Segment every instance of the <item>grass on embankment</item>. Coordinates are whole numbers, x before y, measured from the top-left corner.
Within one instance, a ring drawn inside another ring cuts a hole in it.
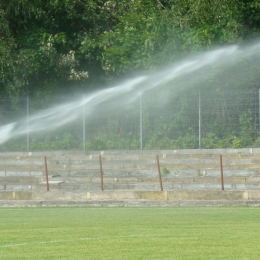
[[[259,259],[260,253],[260,208],[256,207],[189,207],[145,208],[99,208],[77,207],[39,207],[35,208],[0,208],[0,260],[11,259],[102,259],[179,259]]]

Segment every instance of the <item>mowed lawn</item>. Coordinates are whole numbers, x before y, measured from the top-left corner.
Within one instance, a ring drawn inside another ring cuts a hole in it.
[[[159,208],[153,207],[81,207],[36,207],[34,208],[0,208],[0,260],[11,259],[17,260],[25,259],[145,259],[260,259],[260,207],[163,207]]]

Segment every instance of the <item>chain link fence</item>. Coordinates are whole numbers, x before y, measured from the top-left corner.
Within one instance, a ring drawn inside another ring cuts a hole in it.
[[[66,123],[62,123],[60,127],[52,127],[52,123],[63,119],[55,115],[55,104],[70,102],[60,98],[52,97],[55,103],[40,98],[1,99],[0,110],[0,129],[13,122],[20,122],[19,131],[13,136],[11,131],[7,141],[1,142],[0,147],[1,151],[20,150],[48,150],[69,149],[94,150],[117,149],[185,149],[208,148],[224,148],[229,147],[234,148],[259,146],[260,142],[259,135],[259,93],[257,89],[252,91],[206,91],[190,90],[175,96],[163,93],[158,90],[153,90],[145,93],[131,102],[120,103],[115,100],[111,103],[105,103],[90,109],[87,104],[81,105],[72,118],[71,114]],[[37,118],[44,126],[44,130],[31,126],[30,118],[34,117],[40,111],[48,111],[52,120],[45,116]],[[84,97],[80,97],[75,103],[79,103]]]

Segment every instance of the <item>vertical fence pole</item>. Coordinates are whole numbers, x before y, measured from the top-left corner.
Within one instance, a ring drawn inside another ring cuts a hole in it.
[[[162,192],[163,190],[162,180],[160,168],[159,158],[157,154],[156,156],[157,165],[159,180],[160,184],[160,188]]]
[[[223,191],[224,189],[224,183],[223,172],[223,168],[222,155],[220,155],[220,173],[221,187]]]
[[[27,95],[26,110],[26,116],[27,114],[26,119],[27,117],[26,122],[27,139],[27,151],[29,151],[30,144],[29,141],[29,98]]]
[[[103,177],[102,161],[101,155],[99,155],[99,160],[100,168],[100,172],[101,186],[101,190],[103,191],[104,190]]]
[[[82,132],[83,130],[83,151],[87,150],[86,149],[86,129],[85,114],[85,109],[84,94],[83,97],[83,114],[82,112],[83,118],[82,118],[83,120],[82,121],[83,127]]]
[[[259,133],[258,135],[260,136],[260,88],[259,91],[259,96],[258,101],[259,105],[258,103],[259,109],[258,113],[259,113],[258,117],[258,121]]]
[[[199,90],[199,149],[201,149],[201,93]]]
[[[142,120],[143,122],[142,115],[142,94],[140,97],[140,150],[142,150],[143,146],[143,135],[142,137],[143,133],[143,129],[142,128],[143,124]]]
[[[49,191],[49,187],[48,174],[47,159],[46,155],[45,157],[44,155],[44,163],[45,169],[46,181],[46,185],[47,191]]]

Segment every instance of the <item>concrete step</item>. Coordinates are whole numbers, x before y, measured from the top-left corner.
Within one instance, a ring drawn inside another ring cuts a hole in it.
[[[181,177],[174,176],[170,176],[164,177],[163,175],[162,180],[163,183],[186,184],[220,184],[220,177],[205,176],[203,177],[187,177],[179,176]],[[122,183],[126,184],[147,183],[159,183],[159,179],[158,176],[136,176],[126,176],[110,177],[104,176],[103,180],[105,184],[106,183]],[[62,181],[66,183],[100,183],[100,177],[96,177],[74,176],[76,177],[68,176],[57,176],[52,178],[52,180],[58,180]],[[235,176],[224,177],[224,183],[244,184],[242,183],[247,184],[260,183],[260,176],[251,176],[249,177],[245,176],[241,177]]]
[[[195,165],[199,165],[203,164],[211,166],[219,167],[219,157],[212,157],[208,155],[198,155],[191,157],[187,155],[181,157],[176,155],[168,156],[162,156],[164,155],[159,156],[160,164]],[[131,156],[131,158],[122,155],[121,158],[116,158],[106,157],[102,156],[102,164],[108,167],[115,165],[117,166],[126,165],[134,168],[139,165],[143,165],[152,166],[156,165],[156,156]],[[87,157],[76,157],[72,156],[70,157],[48,157],[48,165],[55,166],[61,165],[62,166],[85,165],[90,167],[94,166],[99,166],[99,157],[95,157],[91,156]],[[260,160],[259,156],[251,155],[243,156],[223,156],[222,161],[223,165],[237,165],[256,164],[260,164]],[[29,165],[27,164],[36,165],[44,165],[43,158],[33,157],[20,157],[19,159],[7,158],[4,159],[0,157],[1,158],[0,165],[2,168],[2,165]]]
[[[64,207],[68,206],[70,207],[74,206],[87,207],[169,207],[178,206],[176,207],[185,206],[185,207],[190,206],[194,207],[201,206],[246,206],[244,205],[253,206],[260,206],[260,200],[193,200],[163,200],[165,201],[137,199],[139,200],[88,200],[84,201],[72,200],[0,200],[0,207],[39,207],[56,206],[60,206]]]
[[[137,151],[91,151],[87,152],[71,151],[20,153],[0,153],[0,205],[4,205],[5,201],[17,204],[24,202],[33,205],[67,205],[155,205],[215,205],[258,204],[260,200],[260,148],[246,148],[245,149],[187,150]],[[165,169],[170,173],[162,175],[164,192],[160,191],[156,161],[156,154],[159,157],[161,172]],[[224,175],[225,191],[220,190],[220,164],[219,157],[222,153]],[[47,156],[50,192],[46,192],[44,161],[44,156]],[[99,158],[101,154],[104,177],[104,191],[100,191],[100,171]]]
[[[187,169],[167,169],[170,174],[163,174],[163,169],[161,166],[161,174],[167,176],[172,175],[181,177],[190,176],[194,177],[199,176],[212,176],[217,177],[221,174],[219,169],[191,169],[190,167],[186,167]],[[111,176],[115,177],[122,176],[137,176],[135,175],[144,176],[158,176],[158,169],[129,169],[131,168],[123,169],[111,169],[103,168],[103,172],[104,176]],[[68,169],[64,168],[56,169],[49,168],[48,171],[49,175],[72,176],[88,176],[92,177],[100,175],[100,169]],[[3,176],[45,176],[45,171],[32,169],[27,168],[27,170],[18,166],[10,167],[10,170],[4,170],[0,171],[0,177]],[[260,169],[228,169],[223,169],[224,176],[243,176],[247,177],[254,176],[260,176]]]
[[[192,190],[203,189],[218,189],[221,185],[220,177],[204,176],[191,177],[187,176],[178,176],[168,175],[162,177],[162,182],[164,189],[168,190],[181,189],[188,189]],[[118,189],[150,190],[159,190],[159,180],[158,176],[142,176],[137,175],[133,176],[119,176],[115,177],[109,176],[104,176],[103,181],[105,188],[109,190]],[[57,175],[53,176],[49,176],[49,185],[52,185],[52,189],[85,190],[92,190],[94,189],[99,190],[101,180],[99,176],[62,176]],[[45,176],[0,176],[0,190],[34,190],[43,186],[46,185],[46,180]],[[260,180],[260,176],[249,176],[251,177],[243,176],[225,176],[224,181],[225,189],[259,189]]]
[[[157,175],[157,169],[155,155],[159,155],[161,170],[166,169],[172,174],[180,176],[194,176],[198,175],[219,176],[220,167],[219,158],[219,153],[223,154],[224,176],[255,176],[260,175],[260,149],[250,149],[229,149],[207,150],[182,150],[160,151],[119,151],[89,152],[89,154],[81,152],[72,152],[18,153],[8,153],[0,154],[0,176],[23,176],[44,175],[44,164],[43,155],[47,155],[48,163],[48,170],[50,175],[65,175],[78,176],[83,175],[94,176],[99,174],[99,155],[102,154],[103,170],[104,174],[113,176],[130,175]]]
[[[72,191],[70,192],[81,191],[97,191],[101,190],[101,185],[98,183],[89,183],[85,184],[75,183],[67,183],[59,181],[49,182],[49,188],[51,191],[55,190]],[[161,189],[159,183],[137,183],[133,184],[115,183],[105,183],[103,186],[105,190],[128,190],[151,191],[160,191]],[[184,190],[188,191],[191,190],[209,190],[207,191],[221,190],[221,184],[212,183],[204,184],[192,183],[188,184],[168,183],[163,183],[163,190],[167,191],[180,190]],[[39,184],[0,184],[0,190],[19,191],[32,190],[37,191],[46,191],[47,187],[45,182]],[[238,184],[234,183],[224,183],[224,190],[260,190],[260,185],[256,183],[242,183]]]
[[[246,206],[244,205],[253,206],[260,206],[260,200],[231,200],[233,201],[227,200],[181,200],[169,201],[147,200],[89,200],[85,201],[71,200],[0,200],[0,207],[38,207],[59,206],[64,207],[68,206],[70,207],[74,206],[87,207],[171,207],[176,206],[178,207],[183,206],[187,207],[207,206]]]
[[[162,183],[177,183],[181,184],[198,183],[204,184],[207,183],[220,183],[220,176],[179,176],[171,175],[167,174],[162,176]],[[159,177],[155,175],[136,175],[126,176],[122,175],[116,176],[110,176],[104,175],[103,179],[105,184],[106,183],[159,183]],[[100,183],[100,175],[92,176],[84,174],[86,175],[75,176],[49,175],[49,182],[61,181],[68,183],[82,183],[80,184],[89,183]],[[6,183],[4,184],[13,183],[30,183],[28,184],[37,183],[41,183],[45,181],[45,175],[35,176],[29,176],[23,175],[19,176],[13,175],[8,176],[0,176],[0,183]],[[260,183],[260,176],[224,176],[224,181],[227,183]]]
[[[105,185],[110,185],[112,190],[116,186],[120,188],[121,184],[137,189],[136,187],[151,187],[151,189],[158,186],[158,171],[156,163],[155,155],[159,154],[161,173],[165,169],[170,173],[163,175],[163,183],[169,189],[173,189],[187,187],[187,189],[213,189],[219,185],[220,166],[219,165],[219,153],[223,153],[223,161],[225,185],[229,189],[237,189],[237,187],[250,188],[254,189],[258,186],[260,173],[260,149],[251,149],[192,150],[152,151],[116,151],[92,152],[88,154],[80,152],[60,153],[62,152],[40,153],[8,153],[0,154],[0,182],[7,187],[6,185],[28,185],[33,189],[31,185],[45,181],[45,173],[43,155],[47,153],[48,163],[48,171],[50,176],[60,176],[67,186],[71,183],[77,184],[78,180],[85,185],[90,185],[90,183],[99,183],[100,166],[99,163],[99,156],[101,153]],[[28,177],[23,179],[15,179],[15,176]],[[83,177],[76,179],[70,178],[71,176],[76,177]],[[238,179],[230,179],[233,176]],[[7,177],[14,178],[8,180]],[[15,190],[18,188],[13,186]],[[142,184],[136,184],[142,182]]]
[[[129,201],[139,203],[142,201],[156,201],[162,203],[170,203],[190,201],[201,201],[199,202],[208,201],[224,201],[230,204],[238,202],[242,202],[245,204],[252,202],[260,203],[260,191],[249,190],[241,191],[229,190],[231,191],[207,191],[203,190],[189,191],[185,190],[165,191],[124,191],[120,190],[114,191],[83,191],[73,192],[56,190],[47,192],[45,191],[0,191],[0,200],[11,201],[46,201],[67,202],[67,201],[80,203],[102,201],[105,203],[110,202],[116,202]]]

